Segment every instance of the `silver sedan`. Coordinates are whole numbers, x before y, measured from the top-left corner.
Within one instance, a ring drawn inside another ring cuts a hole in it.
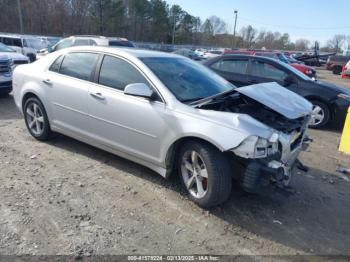
[[[25,122],[31,135],[38,140],[48,140],[54,132],[61,133],[141,164],[166,177],[173,173],[181,176],[184,185],[191,199],[201,206],[206,208],[223,202],[229,197],[234,177],[246,191],[255,192],[263,185],[270,182],[279,185],[287,185],[291,177],[291,170],[303,145],[312,107],[309,102],[275,83],[262,84],[236,88],[225,80],[200,64],[178,55],[131,49],[114,49],[103,47],[79,47],[65,49],[49,55],[34,63],[17,67],[14,73],[13,82],[15,103],[24,116]]]

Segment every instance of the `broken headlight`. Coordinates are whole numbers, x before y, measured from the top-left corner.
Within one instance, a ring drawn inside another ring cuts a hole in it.
[[[278,152],[278,134],[273,134],[269,140],[256,136],[251,136],[246,139],[236,148],[232,150],[236,155],[245,158],[263,158],[274,154]]]

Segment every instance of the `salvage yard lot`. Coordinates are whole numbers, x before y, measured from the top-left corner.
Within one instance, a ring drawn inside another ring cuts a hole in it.
[[[306,173],[295,169],[293,184],[296,192],[288,197],[277,192],[259,195],[250,195],[243,192],[236,185],[228,202],[216,208],[206,211],[198,207],[186,198],[177,177],[167,181],[146,168],[64,136],[59,136],[47,143],[36,142],[26,130],[24,122],[14,105],[13,97],[0,97],[0,254],[71,254],[76,255],[115,254],[208,254],[345,254],[350,255],[349,244],[350,226],[349,221],[350,177],[335,172],[338,165],[350,166],[350,158],[337,151],[341,131],[331,129],[318,131],[309,130],[314,142],[308,150],[301,155],[301,161],[311,169]],[[341,79],[324,70],[319,70],[319,77],[350,88],[350,81]]]

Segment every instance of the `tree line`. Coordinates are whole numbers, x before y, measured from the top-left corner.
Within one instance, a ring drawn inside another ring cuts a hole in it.
[[[288,33],[275,32],[255,29],[251,25],[241,28],[233,39],[233,32],[228,32],[228,26],[222,19],[216,16],[211,16],[203,21],[199,18],[190,14],[177,5],[170,6],[165,0],[18,0],[0,0],[0,31],[18,33],[20,28],[18,2],[22,12],[24,33],[29,34],[59,36],[98,34],[98,35],[126,37],[134,41],[144,42],[184,44],[207,46],[274,49],[289,50],[298,50],[302,51],[312,47],[313,43],[306,39],[299,39],[293,42]],[[345,35],[336,35],[324,46],[324,51],[334,51],[339,52],[346,40]]]

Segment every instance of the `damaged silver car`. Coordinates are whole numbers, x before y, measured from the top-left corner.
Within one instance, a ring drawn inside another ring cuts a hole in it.
[[[58,132],[144,165],[167,178],[171,173],[179,174],[191,199],[202,207],[208,207],[222,203],[229,197],[233,183],[240,183],[245,190],[250,192],[255,191],[268,182],[281,186],[288,185],[291,178],[292,169],[304,144],[312,106],[307,100],[274,83],[261,84],[237,88],[205,67],[185,57],[157,52],[131,49],[113,49],[102,47],[80,47],[65,49],[51,54],[32,64],[17,67],[14,73],[13,84],[16,105],[23,114],[28,129],[31,135],[39,140],[45,140],[51,137],[52,132]]]

